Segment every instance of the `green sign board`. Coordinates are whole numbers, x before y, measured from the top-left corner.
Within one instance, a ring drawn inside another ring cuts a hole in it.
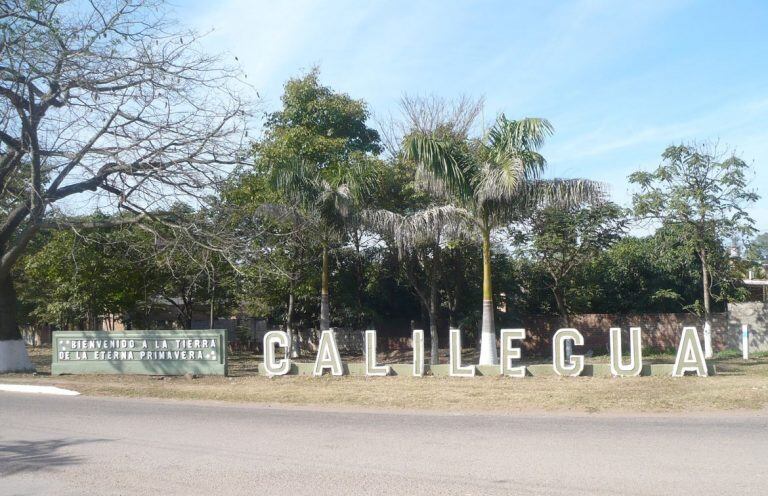
[[[226,375],[226,330],[163,330],[159,331],[136,331],[114,332],[92,331],[58,331],[53,333],[52,375],[71,374],[135,374],[158,375],[183,375],[189,373],[201,375]]]

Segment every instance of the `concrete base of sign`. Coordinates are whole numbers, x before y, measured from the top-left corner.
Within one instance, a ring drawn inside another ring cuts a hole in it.
[[[425,365],[425,375],[440,376],[450,376],[450,366],[447,364],[438,364],[436,365]]]
[[[673,368],[673,364],[654,364],[650,375],[655,376],[670,376]],[[716,365],[707,362],[707,372],[709,376],[716,375]]]
[[[611,377],[610,365],[606,364],[585,364],[581,377]],[[644,364],[640,376],[670,376],[673,364]],[[541,377],[550,377],[556,375],[551,364],[535,364],[526,366],[526,376]],[[313,375],[314,363],[306,362],[292,362],[288,375],[298,375],[309,376]],[[425,365],[425,375],[440,377],[449,376],[449,364],[440,364],[438,365]],[[359,376],[365,376],[364,363],[343,363],[344,375]],[[478,376],[501,376],[499,366],[493,365],[476,365],[476,372]],[[389,364],[392,370],[392,375],[411,377],[413,369],[412,364]],[[707,364],[709,375],[715,375],[716,371],[714,364]],[[259,366],[259,375],[267,375],[261,362]],[[327,370],[325,374],[331,374]]]
[[[392,370],[392,375],[403,376],[413,376],[413,364],[388,364]]]
[[[30,360],[26,349],[26,345],[24,341],[20,339],[18,340],[0,340],[0,373],[23,372],[34,372],[35,368]]]

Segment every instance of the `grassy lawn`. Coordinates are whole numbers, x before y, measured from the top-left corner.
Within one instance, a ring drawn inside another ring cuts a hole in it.
[[[688,377],[682,378],[659,377],[617,378],[583,377],[576,378],[538,377],[515,379],[503,377],[478,377],[471,379],[440,377],[394,377],[378,378],[325,376],[321,378],[291,376],[268,378],[254,375],[260,357],[238,353],[230,359],[232,377],[204,377],[191,380],[182,377],[114,376],[50,376],[50,349],[31,350],[39,374],[12,374],[0,376],[0,382],[45,384],[74,389],[87,395],[252,402],[263,404],[309,405],[420,410],[503,412],[548,411],[597,412],[639,411],[644,412],[702,412],[722,410],[768,410],[768,354],[763,354],[745,362],[727,352],[714,358],[719,375],[707,378]],[[672,362],[675,358],[669,354],[646,357],[647,362]],[[608,357],[599,356],[588,359],[588,363],[605,363]]]

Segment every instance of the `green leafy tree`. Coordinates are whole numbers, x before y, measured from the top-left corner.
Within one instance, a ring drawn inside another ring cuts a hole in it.
[[[597,313],[635,313],[658,312],[679,312],[685,309],[686,303],[695,299],[697,294],[699,268],[694,257],[690,255],[686,258],[672,259],[662,256],[667,248],[660,232],[651,236],[643,237],[628,236],[619,240],[592,260],[580,274],[575,286],[591,288],[592,299],[584,310]]]
[[[295,357],[299,352],[294,329],[317,318],[316,299],[316,287],[319,283],[316,261],[321,257],[318,219],[305,211],[297,205],[289,206],[289,199],[274,187],[266,173],[250,172],[237,178],[232,188],[225,192],[225,201],[243,216],[240,222],[246,225],[244,235],[250,238],[250,252],[255,252],[255,256],[248,257],[241,265],[243,276],[243,292],[241,296],[249,311],[254,315],[283,323],[289,335],[289,353]]]
[[[114,316],[122,318],[133,313],[143,298],[143,291],[148,285],[156,287],[157,281],[150,272],[135,265],[126,252],[126,246],[118,229],[112,229],[98,236],[81,237],[72,231],[53,232],[39,249],[25,256],[20,265],[19,298],[33,308],[28,317],[38,324],[53,324],[61,328],[74,328],[97,329],[101,317]]]
[[[300,216],[306,228],[314,228],[322,249],[320,329],[324,330],[330,327],[330,311],[329,288],[330,266],[329,249],[353,241],[359,252],[361,236],[358,215],[369,198],[377,181],[379,162],[375,157],[381,150],[378,133],[366,125],[369,114],[366,104],[320,84],[318,69],[314,69],[304,76],[287,81],[282,99],[283,108],[267,117],[265,138],[254,145],[257,169],[266,172],[274,189],[279,192],[282,208],[264,209],[283,217]],[[358,269],[358,279],[362,279],[362,272]],[[362,287],[362,280],[358,280],[358,287]]]
[[[282,99],[283,108],[267,116],[264,138],[253,145],[258,164],[275,164],[295,159],[314,165],[322,171],[325,178],[342,172],[347,165],[361,155],[378,154],[381,150],[379,133],[366,125],[369,113],[366,103],[322,85],[319,80],[319,69],[315,68],[302,77],[290,79],[285,85]]]
[[[207,209],[195,211],[185,204],[178,204],[165,216],[172,220],[172,225],[162,221],[147,223],[144,228],[149,231],[149,236],[142,235],[144,242],[137,254],[151,261],[154,269],[162,282],[158,288],[155,298],[175,309],[177,324],[184,329],[192,329],[194,315],[207,306],[208,324],[212,327],[215,316],[225,313],[236,305],[235,297],[239,280],[226,253],[219,248],[207,243],[204,234],[215,231],[214,225],[220,221],[215,210]],[[176,226],[187,226],[177,230]]]
[[[322,256],[321,273],[321,297],[320,330],[330,329],[330,308],[329,291],[330,265],[329,250],[336,244],[345,242],[347,222],[355,214],[368,196],[375,181],[376,169],[363,162],[351,163],[342,173],[338,173],[326,179],[314,165],[301,161],[281,162],[272,170],[272,179],[276,189],[280,191],[291,201],[291,205],[265,205],[262,211],[276,219],[294,217],[308,229],[312,229],[316,234],[320,244]]]
[[[754,232],[753,222],[745,207],[759,199],[758,195],[748,188],[749,165],[734,154],[720,153],[713,144],[669,146],[662,155],[662,163],[652,172],[639,171],[630,175],[629,181],[639,186],[640,191],[633,196],[634,209],[637,217],[654,219],[663,222],[667,251],[671,253],[692,254],[698,258],[701,281],[702,304],[700,308],[706,323],[710,324],[713,293],[713,286],[722,282],[724,271],[715,271],[716,266],[727,265],[727,254],[723,244],[724,240],[737,236],[748,236]]]
[[[604,250],[620,239],[626,228],[628,220],[623,209],[611,202],[606,202],[591,205],[548,206],[537,210],[528,221],[524,229],[516,233],[518,240],[524,243],[523,251],[534,260],[546,273],[547,287],[551,291],[564,327],[570,327],[569,293],[573,293],[577,279],[584,267]]]
[[[766,269],[768,266],[768,233],[761,233],[749,242],[747,246],[744,258],[750,265],[750,270],[752,270],[753,277],[768,277]]]

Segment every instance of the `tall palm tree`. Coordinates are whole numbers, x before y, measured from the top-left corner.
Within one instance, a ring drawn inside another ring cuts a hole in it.
[[[322,250],[320,331],[330,329],[329,268],[329,251],[333,243],[345,240],[345,223],[371,192],[377,172],[366,160],[353,161],[343,168],[335,169],[333,174],[324,174],[322,169],[301,159],[295,158],[278,164],[272,164],[270,172],[272,185],[285,196],[291,204],[285,206],[288,210],[301,211],[306,219],[315,219],[311,224],[317,229]]]
[[[464,231],[469,221],[464,210],[450,205],[429,207],[409,214],[403,215],[385,209],[364,211],[362,216],[365,224],[386,237],[391,246],[396,246],[400,259],[405,255],[414,257],[426,276],[426,284],[420,284],[412,272],[406,267],[406,275],[428,313],[430,330],[430,364],[438,364],[438,339],[437,330],[440,304],[438,281],[440,275],[442,243]]]
[[[480,365],[498,364],[496,344],[491,273],[491,233],[494,228],[526,215],[537,205],[548,202],[562,202],[566,203],[591,201],[602,196],[602,188],[598,183],[581,179],[541,179],[546,163],[545,159],[538,151],[554,130],[548,120],[537,118],[526,118],[519,120],[509,120],[502,114],[481,138],[472,138],[436,131],[428,133],[418,131],[406,136],[404,143],[405,157],[418,163],[418,180],[432,193],[443,197],[467,211],[481,236],[483,260],[483,307],[482,311]]]

